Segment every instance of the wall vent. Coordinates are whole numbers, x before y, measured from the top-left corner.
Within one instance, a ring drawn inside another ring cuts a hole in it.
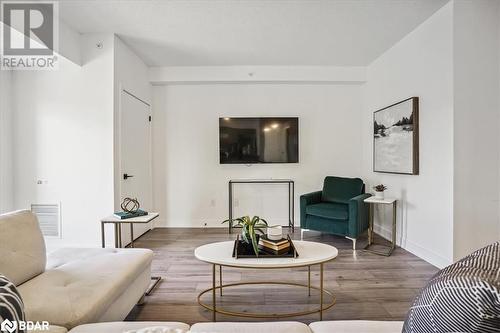
[[[31,204],[31,211],[37,216],[40,226],[43,235],[49,237],[61,237],[61,227],[60,208],[60,204]]]

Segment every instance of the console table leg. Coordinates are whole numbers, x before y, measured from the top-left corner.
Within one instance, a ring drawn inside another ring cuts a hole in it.
[[[397,220],[396,216],[397,212],[397,201],[394,201],[393,206],[393,212],[392,238],[392,242],[390,254],[392,253],[396,246],[396,228]]]
[[[292,199],[291,197],[292,205],[292,233],[294,233],[294,228],[295,222],[294,215],[295,207],[295,203],[294,199],[295,195],[294,183],[293,180],[291,184],[292,188]]]
[[[320,321],[324,320],[323,319],[323,300],[324,284],[323,279],[324,281],[324,270],[323,263],[321,263],[320,266]]]
[[[216,322],[216,266],[217,265],[213,264],[212,271],[212,294],[213,312],[213,322]]]
[[[232,232],[232,228],[233,210],[233,199],[232,188],[232,184],[230,181],[228,184],[228,194],[229,198],[228,202],[229,212],[229,234],[233,233]]]
[[[311,266],[308,266],[308,296],[311,296]]]
[[[102,248],[105,248],[105,229],[104,222],[101,222],[101,234]]]
[[[118,245],[118,223],[114,223],[114,236],[115,244],[115,248],[116,248],[120,247]]]
[[[373,227],[374,221],[373,223],[374,217],[374,211],[373,213],[374,208],[372,203],[370,203],[369,206],[369,219],[368,238],[368,245],[371,245],[373,241]]]
[[[221,297],[223,293],[222,288],[223,282],[222,273],[222,269],[223,269],[221,265],[219,265],[219,279],[220,291],[220,295]]]
[[[133,223],[130,223],[130,230],[131,238],[130,247],[133,248],[134,248],[134,238]]]

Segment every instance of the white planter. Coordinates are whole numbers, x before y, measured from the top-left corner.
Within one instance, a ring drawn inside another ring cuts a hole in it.
[[[377,199],[379,199],[383,200],[384,198],[384,191],[375,191],[375,198]]]
[[[281,226],[278,226],[274,227],[269,227],[267,230],[267,237],[271,240],[279,240],[283,238],[282,233],[282,228]]]

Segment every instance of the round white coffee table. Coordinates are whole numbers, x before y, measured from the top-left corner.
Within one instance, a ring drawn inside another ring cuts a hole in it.
[[[292,241],[298,253],[298,258],[242,258],[238,259],[232,256],[234,244],[234,241],[226,241],[224,242],[213,243],[197,247],[194,253],[196,258],[204,262],[212,264],[212,287],[201,292],[198,296],[198,303],[203,307],[213,312],[213,321],[216,321],[216,313],[234,316],[254,318],[282,318],[306,315],[319,312],[321,321],[323,316],[323,311],[327,310],[335,304],[335,298],[332,292],[324,289],[324,264],[336,258],[338,254],[338,250],[334,247],[329,245],[315,242],[303,241]],[[319,306],[316,308],[299,312],[281,313],[277,314],[263,313],[235,312],[216,307],[216,292],[218,289],[222,298],[222,289],[241,285],[285,285],[297,287],[304,287],[308,289],[308,295],[311,296],[311,289],[319,290],[320,294]],[[228,267],[258,269],[280,269],[285,268],[308,267],[308,284],[278,281],[280,282],[244,282],[227,284],[223,284],[222,275],[222,266]],[[320,287],[311,286],[311,265],[320,265]],[[212,294],[212,304],[207,304],[201,301],[201,297],[205,294],[211,292]],[[219,266],[219,286],[216,285],[216,267]],[[331,296],[331,302],[324,304],[324,295]]]

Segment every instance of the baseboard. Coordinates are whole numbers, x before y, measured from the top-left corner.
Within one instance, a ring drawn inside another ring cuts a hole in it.
[[[224,219],[215,219],[193,220],[188,221],[180,220],[169,220],[167,224],[167,221],[161,218],[156,221],[155,227],[181,228],[204,228],[202,227],[211,228],[228,228],[228,223],[221,224]],[[273,219],[272,221],[268,220],[269,225],[277,225],[288,226],[288,219]],[[299,224],[296,220],[295,226],[298,228]]]
[[[433,265],[441,269],[451,264],[452,262],[444,257],[419,245],[412,241],[407,239],[403,240],[403,244],[401,244],[400,237],[399,233],[396,238],[396,244],[411,253]],[[382,237],[387,240],[390,240],[392,236],[392,231],[379,225],[374,225],[374,232]]]

